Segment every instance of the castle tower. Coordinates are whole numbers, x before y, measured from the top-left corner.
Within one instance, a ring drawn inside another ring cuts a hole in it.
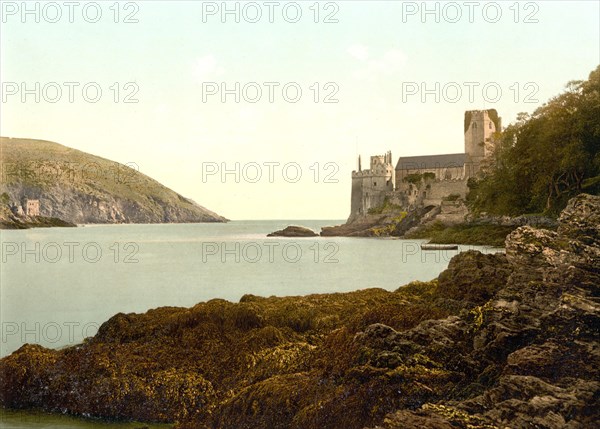
[[[40,216],[40,205],[39,200],[28,200],[30,199],[26,200],[25,210],[25,214],[28,216]]]
[[[370,169],[364,171],[361,167],[361,159],[359,156],[359,171],[352,171],[351,215],[350,219],[367,214],[369,209],[375,207],[380,206],[383,202],[386,193],[394,190],[394,170],[391,151],[389,151],[384,155],[371,156],[370,161]]]
[[[372,184],[368,187],[378,191],[382,191],[393,190],[394,166],[393,168],[391,151],[389,151],[384,155],[371,156],[370,169],[370,175],[372,178]]]
[[[466,111],[464,119],[464,137],[465,153],[468,159],[464,166],[467,170],[465,173],[467,177],[473,177],[479,170],[482,162],[494,153],[495,143],[493,139],[494,133],[501,130],[501,119],[495,109],[481,110]]]

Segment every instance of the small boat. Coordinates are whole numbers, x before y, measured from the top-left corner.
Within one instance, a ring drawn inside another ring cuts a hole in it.
[[[452,244],[432,244],[424,243],[426,244],[421,244],[421,250],[456,250],[458,249],[458,245]]]

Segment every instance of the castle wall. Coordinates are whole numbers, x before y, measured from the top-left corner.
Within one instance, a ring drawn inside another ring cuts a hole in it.
[[[450,195],[455,194],[460,195],[460,197],[464,199],[468,191],[467,180],[458,180],[454,181],[443,181],[431,183],[430,189],[424,189],[425,193],[423,196],[422,204],[425,206],[432,205],[438,205],[442,204],[442,199]]]
[[[452,209],[444,199],[452,194],[464,200],[468,191],[467,180],[475,175],[491,161],[495,145],[494,134],[501,129],[501,119],[494,108],[489,110],[465,111],[464,130],[464,153],[439,155],[415,156],[398,159],[397,170],[393,170],[391,153],[370,157],[370,170],[362,170],[359,156],[359,169],[352,173],[351,220],[357,216],[368,214],[369,209],[381,206],[387,197],[391,204],[398,205],[408,210],[423,206],[438,206],[447,205],[446,210]],[[404,180],[410,175],[432,173],[434,177],[423,179],[418,183],[414,184]],[[459,217],[463,214],[447,213],[447,215]]]
[[[399,198],[408,208],[412,208],[421,206],[440,205],[443,199],[449,195],[456,194],[465,199],[468,190],[466,178],[459,180],[443,180],[439,181],[429,180],[425,180],[418,184],[414,184],[403,182],[396,188],[396,193],[403,196]]]
[[[395,180],[397,189],[401,188],[403,183],[405,183],[404,179],[411,174],[417,174],[431,173],[435,174],[435,180],[459,180],[465,178],[465,171],[463,167],[452,164],[445,166],[440,166],[439,168],[427,169],[404,169],[395,171]]]
[[[362,206],[363,186],[362,187],[363,181],[361,178],[357,178],[353,177],[352,181],[351,200],[351,213],[350,217],[351,219],[355,216],[363,214]]]

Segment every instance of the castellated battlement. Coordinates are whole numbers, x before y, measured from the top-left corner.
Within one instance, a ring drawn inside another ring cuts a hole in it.
[[[400,157],[394,167],[390,150],[384,155],[371,156],[369,169],[363,170],[360,155],[358,159],[358,170],[352,172],[352,186],[351,219],[368,213],[369,209],[380,206],[386,197],[397,202],[408,210],[425,205],[441,205],[445,198],[451,195],[464,198],[468,190],[467,183],[469,178],[477,176],[480,170],[491,162],[496,145],[495,136],[502,128],[501,119],[495,109],[466,111],[464,117],[464,151],[459,153],[421,156]]]
[[[352,183],[351,214],[358,215],[366,214],[370,208],[378,206],[382,204],[386,193],[394,191],[394,170],[391,151],[389,151],[384,155],[370,156],[370,169],[362,170],[361,157],[358,158],[358,170],[352,172]]]
[[[40,216],[40,201],[37,199],[33,199],[23,198],[21,203],[17,203],[13,202],[10,206],[11,211],[16,215],[21,216],[30,216],[34,217],[36,216]]]
[[[364,170],[360,171],[353,171],[352,173],[352,177],[354,178],[373,177],[374,175],[371,170]]]

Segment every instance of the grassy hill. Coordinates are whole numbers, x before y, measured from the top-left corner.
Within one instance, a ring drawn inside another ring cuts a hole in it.
[[[39,199],[41,216],[59,218],[72,223],[171,223],[224,222],[226,219],[171,190],[149,177],[127,166],[52,142],[40,140],[0,137],[0,191],[4,206],[7,202],[21,204],[26,199]]]

